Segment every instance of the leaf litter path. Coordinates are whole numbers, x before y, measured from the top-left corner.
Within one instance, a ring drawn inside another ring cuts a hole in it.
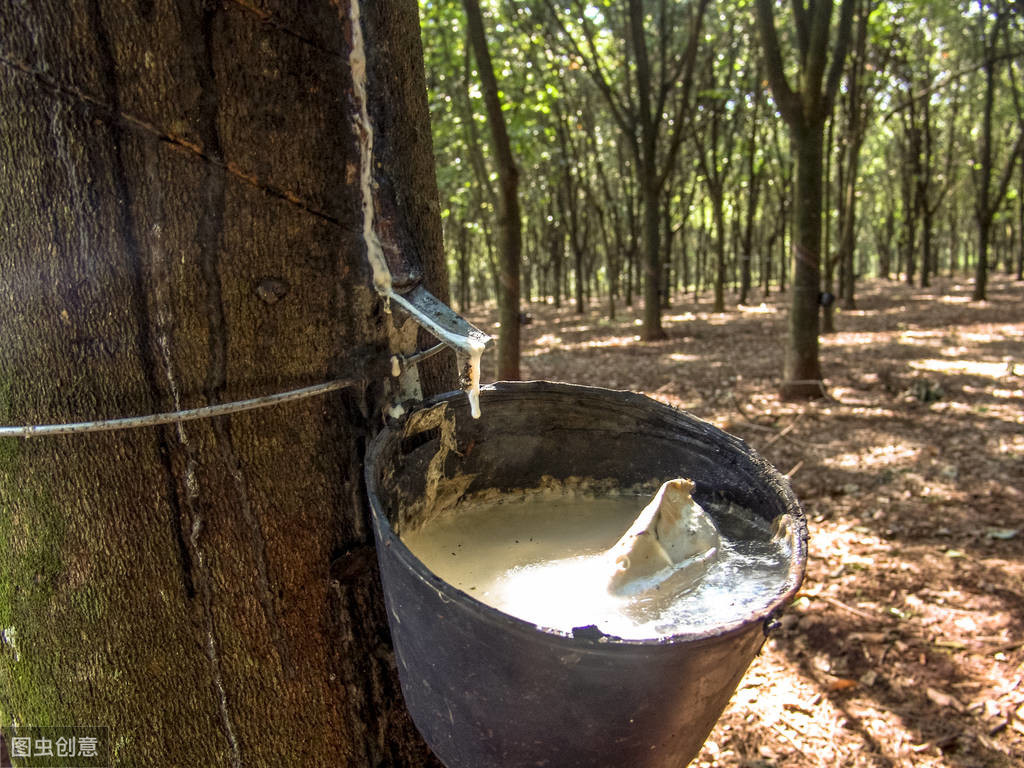
[[[638,322],[628,308],[610,322],[600,306],[578,315],[573,306],[528,305],[534,320],[523,327],[523,376],[639,391],[687,410],[741,437],[787,474],[808,515],[812,537],[805,586],[749,671],[694,765],[708,767],[1007,766],[1024,764],[1024,285],[998,274],[991,279],[988,302],[970,302],[970,285],[938,279],[930,290],[875,280],[861,286],[857,310],[836,312],[837,333],[822,337],[821,357],[829,398],[810,403],[784,403],[777,396],[786,325],[786,295],[769,297],[761,304],[715,315],[689,297],[678,298],[664,316],[668,340],[641,343]],[[471,321],[500,334],[493,308],[468,313]],[[485,358],[484,381],[493,380],[493,353]]]

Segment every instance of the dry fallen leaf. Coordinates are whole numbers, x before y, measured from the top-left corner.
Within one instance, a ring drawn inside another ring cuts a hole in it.
[[[852,679],[839,677],[841,678],[835,678],[828,683],[828,689],[834,692],[845,691],[854,688],[858,686],[858,681]]]
[[[928,699],[938,706],[945,708],[951,708],[957,711],[963,711],[963,705],[954,697],[931,687],[926,687],[925,692]]]

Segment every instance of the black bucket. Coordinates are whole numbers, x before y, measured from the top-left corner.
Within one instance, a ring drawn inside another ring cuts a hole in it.
[[[785,479],[743,442],[696,418],[637,394],[545,382],[502,383],[481,391],[482,419],[472,420],[464,392],[439,397],[382,432],[370,445],[366,473],[381,572],[402,689],[411,716],[429,745],[448,768],[533,767],[679,768],[694,758],[762,644],[774,615],[798,590],[806,563],[806,521]],[[723,627],[655,640],[625,640],[609,637],[592,627],[566,635],[543,629],[489,607],[434,575],[400,540],[395,530],[482,491],[513,492],[580,477],[595,485],[650,488],[681,475],[695,481],[694,498],[711,512],[721,502],[732,502],[791,532],[792,554],[785,590],[773,604]]]

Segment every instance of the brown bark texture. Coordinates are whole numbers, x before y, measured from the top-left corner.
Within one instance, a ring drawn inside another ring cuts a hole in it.
[[[386,364],[398,322],[372,288],[364,241],[357,106],[351,68],[352,16],[348,1],[115,2],[4,3],[0,13],[0,423],[54,423],[171,411],[261,395],[347,376],[356,386],[329,395],[228,417],[92,435],[0,440],[0,723],[109,726],[116,766],[323,766],[437,765],[411,726],[399,693],[369,529],[362,477],[364,445],[381,421]],[[363,4],[378,232],[396,275],[422,274],[432,292],[447,297],[415,1]],[[428,389],[446,388],[454,372],[440,366],[424,376]]]

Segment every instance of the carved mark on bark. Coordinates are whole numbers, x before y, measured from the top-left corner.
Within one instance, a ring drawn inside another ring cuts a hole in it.
[[[161,397],[151,329],[145,301],[146,283],[136,229],[132,214],[132,193],[122,155],[124,123],[111,119],[107,124],[110,131],[112,182],[116,194],[122,203],[118,208],[117,231],[131,260],[132,302],[131,307],[135,328],[135,343],[150,399],[148,405],[151,410]],[[190,599],[195,595],[191,558],[182,533],[180,522],[183,518],[166,432],[154,432],[167,489],[167,499],[172,508],[171,530],[178,549],[185,593]],[[103,24],[99,2],[91,0],[88,16],[97,45],[105,89],[103,100],[93,99],[95,103],[108,103],[107,113],[119,114],[118,73],[108,34]],[[74,164],[57,121],[57,108],[55,104],[53,129],[59,157],[63,159],[72,189],[78,188]],[[46,86],[47,77],[23,65],[16,68],[33,75]],[[51,93],[66,97],[70,93],[50,86]],[[89,104],[89,100],[78,98],[75,102]],[[84,244],[85,228],[80,235]]]
[[[97,113],[116,131],[129,130],[158,139],[171,149],[203,162],[220,165],[227,174],[238,181],[252,186],[267,195],[284,201],[323,221],[351,232],[360,231],[344,223],[336,217],[321,210],[313,203],[292,190],[277,186],[240,167],[231,161],[219,160],[208,155],[205,148],[172,133],[138,116],[121,110],[117,103],[110,103],[105,99],[86,92],[76,86],[58,82],[48,74],[37,70],[29,63],[12,57],[0,50],[0,66],[4,66],[33,78],[38,86],[53,94],[70,100]]]
[[[170,522],[171,533],[178,552],[186,597],[190,602],[196,597],[196,588],[193,577],[193,557],[186,541],[186,531],[192,517],[191,503],[198,494],[195,490],[195,460],[189,444],[183,422],[158,430],[161,462],[165,477],[166,497],[173,513]],[[183,409],[182,395],[174,363],[172,344],[174,322],[171,295],[171,279],[168,275],[168,261],[163,244],[163,201],[162,186],[158,183],[152,185],[152,207],[155,220],[150,228],[148,244],[149,268],[148,283],[155,311],[155,324],[152,332],[159,355],[160,370],[158,374],[166,384],[175,412]],[[185,453],[186,481],[186,501],[183,506],[173,464],[174,447],[172,434],[177,436],[177,443]],[[159,179],[158,146],[154,139],[144,147],[146,179]],[[136,271],[142,272],[141,264]]]
[[[244,12],[249,13],[259,18],[262,23],[305,44],[318,51],[333,57],[344,58],[344,54],[302,34],[292,29],[278,20],[273,12],[266,11],[242,0],[229,0],[235,7]]]

